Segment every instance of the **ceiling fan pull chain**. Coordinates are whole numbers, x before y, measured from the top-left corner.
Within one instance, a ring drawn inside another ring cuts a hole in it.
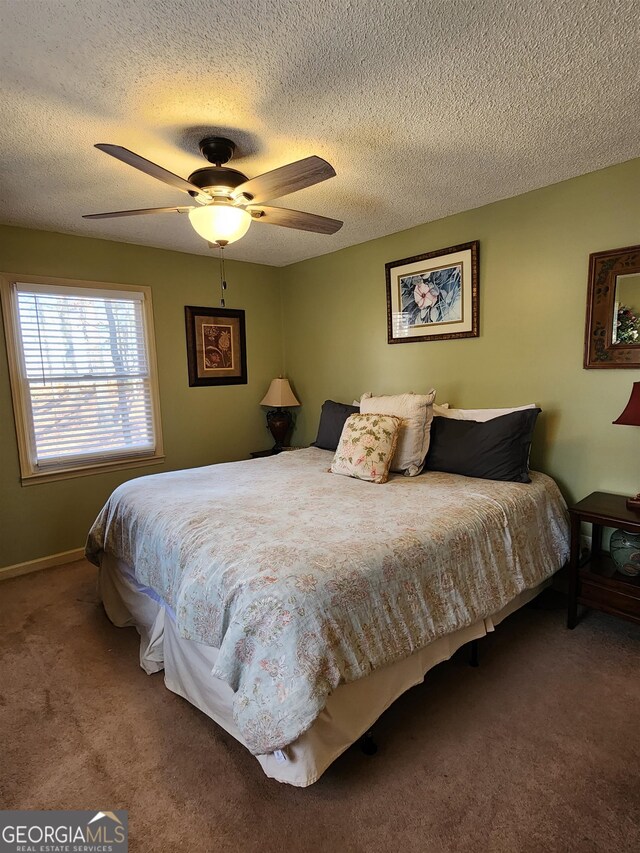
[[[224,309],[225,305],[224,293],[227,288],[227,284],[225,275],[224,252],[224,244],[221,240],[218,245],[219,245],[220,255],[219,253],[220,263],[220,284],[221,292],[220,307]]]

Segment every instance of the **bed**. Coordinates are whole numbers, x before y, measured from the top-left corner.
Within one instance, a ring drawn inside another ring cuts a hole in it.
[[[129,481],[115,490],[93,526],[87,544],[87,557],[99,567],[99,586],[107,614],[117,626],[134,625],[141,635],[140,662],[147,673],[164,669],[166,686],[194,704],[239,740],[256,756],[267,776],[302,787],[315,782],[336,757],[358,739],[400,694],[423,679],[426,672],[466,643],[479,638],[537,594],[568,558],[567,508],[554,481],[533,471],[530,483],[498,482],[429,471],[413,478],[394,474],[384,486],[328,473],[333,453],[313,447],[272,457],[154,475]]]

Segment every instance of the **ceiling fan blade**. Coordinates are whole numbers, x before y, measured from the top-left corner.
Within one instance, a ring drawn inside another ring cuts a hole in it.
[[[125,163],[181,191],[201,195],[203,190],[177,175],[121,146],[109,144],[95,144],[96,148]]]
[[[142,209],[137,209],[86,215],[81,218],[87,219],[102,219],[141,215],[164,213],[184,213],[193,209],[193,206],[174,207],[169,207]]]
[[[342,221],[314,214],[277,207],[261,206],[257,210],[250,206],[248,209],[255,221],[301,230],[325,234],[334,234],[344,225]]]
[[[251,202],[258,203],[278,198],[321,182],[336,175],[335,171],[329,163],[317,156],[312,156],[278,168],[251,179],[235,188],[234,193],[236,197],[241,193],[252,196]]]

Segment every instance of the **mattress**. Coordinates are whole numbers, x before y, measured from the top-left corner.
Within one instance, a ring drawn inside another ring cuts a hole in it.
[[[411,656],[381,669],[357,681],[341,685],[329,695],[325,706],[309,729],[281,751],[255,755],[266,776],[283,783],[304,787],[313,784],[342,753],[368,731],[379,717],[402,693],[423,681],[426,673],[436,665],[448,659],[463,645],[486,636],[505,618],[536,596],[550,581],[544,581],[539,586],[521,593],[499,612],[472,625],[436,640]],[[228,685],[212,674],[219,653],[217,649],[180,637],[172,609],[162,602],[154,591],[138,584],[130,567],[110,555],[103,555],[99,576],[99,589],[106,612],[113,623],[120,627],[135,627],[140,635],[140,665],[149,675],[164,670],[164,680],[168,689],[184,698],[213,720],[243,745],[247,745],[233,719],[233,692]]]
[[[233,694],[233,721],[243,741],[256,756],[281,751],[310,729],[336,689],[413,655],[440,639],[482,622],[555,573],[568,557],[567,509],[554,481],[534,472],[530,484],[495,482],[433,472],[411,478],[395,475],[383,486],[327,473],[332,455],[315,447],[273,457],[143,477],[125,483],[113,493],[91,530],[86,555],[99,565],[104,554],[117,558],[132,571],[137,584],[150,590],[173,613],[177,636],[217,650],[212,672]]]

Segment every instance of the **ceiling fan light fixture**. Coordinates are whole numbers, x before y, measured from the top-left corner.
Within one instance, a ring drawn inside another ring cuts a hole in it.
[[[189,210],[189,219],[193,228],[202,238],[211,243],[221,243],[228,244],[236,241],[243,237],[248,231],[252,218],[246,210],[227,204],[213,204],[195,208]]]
[[[335,176],[335,170],[328,162],[317,156],[310,156],[249,179],[243,174],[224,165],[233,155],[236,145],[230,140],[220,137],[208,137],[200,142],[201,152],[213,165],[198,169],[186,180],[122,146],[99,143],[96,148],[145,174],[189,195],[198,207],[165,207],[137,209],[85,215],[86,219],[105,219],[172,212],[180,213],[189,211],[189,217],[195,232],[210,244],[222,247],[243,237],[248,230],[252,219],[274,225],[321,234],[334,234],[343,226],[343,221],[280,207],[265,207],[264,203],[309,187]]]

